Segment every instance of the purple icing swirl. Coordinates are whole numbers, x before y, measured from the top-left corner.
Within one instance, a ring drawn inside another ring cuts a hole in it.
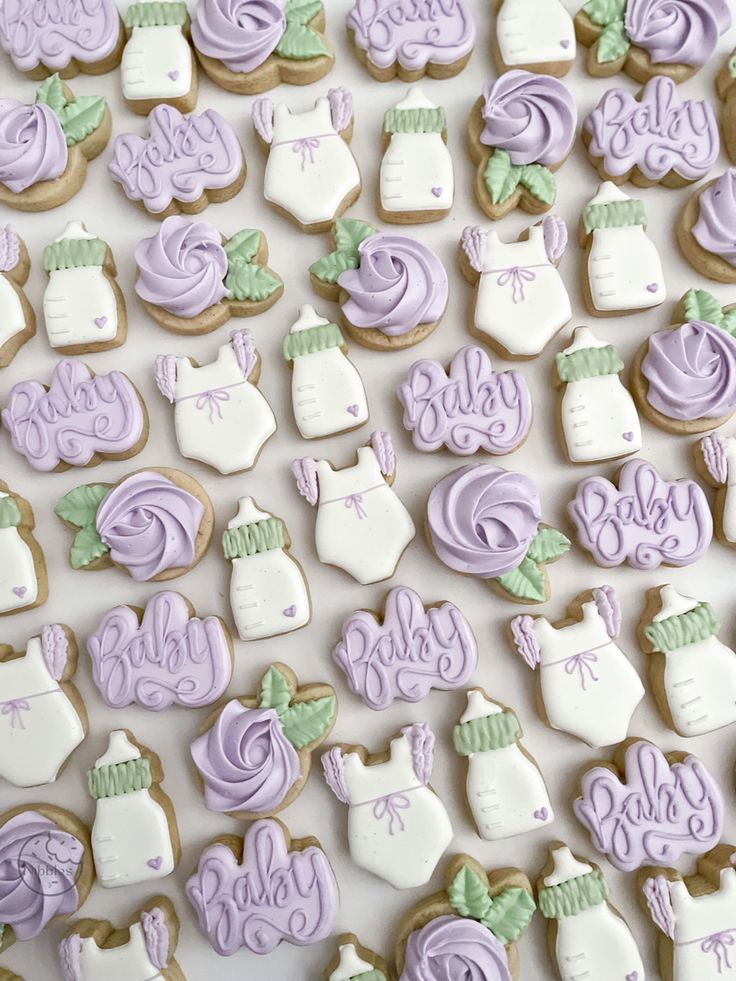
[[[699,215],[691,234],[703,249],[719,257],[732,266],[736,268],[736,168],[731,167],[717,180],[705,187],[699,198]]]
[[[134,289],[141,298],[181,318],[191,319],[220,302],[228,293],[224,283],[228,268],[228,263],[219,232],[207,222],[179,216],[172,216],[165,219],[156,234],[143,240],[136,246],[135,255],[139,273]]]
[[[0,10],[0,45],[10,56],[16,68],[29,73],[41,63],[55,72],[64,69],[74,60],[83,64],[93,64],[104,61],[114,52],[120,38],[121,22],[114,0],[4,0]]]
[[[736,340],[725,329],[703,321],[691,321],[674,329],[657,332],[650,338],[648,352],[642,363],[642,372],[648,381],[647,401],[656,410],[669,418],[686,421],[702,419],[718,419],[736,411]]]
[[[731,14],[727,0],[627,0],[625,15],[625,32],[632,44],[647,51],[653,64],[682,64],[690,66],[704,66],[715,52],[719,38],[731,25]]]
[[[65,136],[58,118],[51,108],[44,104],[27,105],[14,99],[0,99],[0,182],[12,192],[17,194],[40,182],[57,178],[63,174],[67,166],[68,154]]]
[[[199,0],[192,21],[191,32],[194,45],[201,54],[219,60],[232,72],[246,73],[257,69],[273,53],[285,31],[286,23],[285,12],[286,0]]]
[[[504,945],[487,927],[473,919],[451,915],[442,915],[431,920],[421,928],[411,933],[407,941],[405,964],[399,981],[488,981],[512,981],[507,954]]]
[[[376,233],[363,240],[359,245],[360,259],[358,268],[344,271],[338,278],[338,283],[349,295],[342,308],[345,316],[350,323],[359,328],[377,330],[389,337],[404,335],[420,325],[434,323],[440,319],[446,307],[448,296],[448,279],[446,271],[437,255],[424,245],[403,235],[391,233]]]
[[[264,816],[277,812],[301,775],[300,759],[292,744],[286,739],[278,714],[273,708],[248,708],[235,698],[225,705],[210,728],[194,740],[191,746],[192,757],[204,784],[205,804],[210,810],[225,813],[242,811]]]
[[[562,82],[550,76],[533,74],[524,70],[513,70],[505,73],[484,89],[482,114],[485,125],[480,137],[481,144],[508,152],[513,165],[539,164],[553,166],[560,164],[570,151],[574,140],[577,121],[577,109],[571,93]]]

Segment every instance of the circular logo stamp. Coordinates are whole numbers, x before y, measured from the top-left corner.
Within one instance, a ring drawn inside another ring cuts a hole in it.
[[[82,871],[83,844],[70,833],[61,830],[55,831],[45,831],[28,838],[22,845],[19,851],[17,861],[19,877],[30,891],[45,897],[58,896],[75,889]]]

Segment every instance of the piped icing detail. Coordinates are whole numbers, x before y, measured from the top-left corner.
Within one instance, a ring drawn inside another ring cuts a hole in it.
[[[736,267],[736,168],[729,168],[716,180],[704,188],[698,199],[698,218],[692,228],[692,234],[697,243],[706,251],[722,259],[732,267]]]
[[[73,60],[85,66],[107,61],[116,49],[121,31],[120,20],[114,0],[74,0],[68,3],[58,3],[53,0],[9,0],[0,9],[0,44],[20,72],[32,72],[41,65],[54,71],[60,71],[68,67]]]

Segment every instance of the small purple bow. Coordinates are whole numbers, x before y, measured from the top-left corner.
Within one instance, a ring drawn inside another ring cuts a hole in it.
[[[524,282],[531,282],[536,279],[536,275],[531,269],[518,266],[514,266],[502,271],[497,280],[497,285],[503,287],[509,283],[512,285],[512,299],[514,304],[524,301],[525,297],[524,286]]]
[[[319,138],[313,137],[308,137],[294,141],[292,149],[294,153],[301,153],[301,170],[305,171],[308,157],[310,165],[314,163],[314,151],[319,148],[320,144]]]
[[[715,953],[717,960],[717,966],[719,974],[723,973],[724,967],[730,969],[732,965],[730,960],[728,948],[736,944],[735,930],[732,929],[719,932],[711,935],[703,940],[701,944],[701,951],[706,954],[711,953]]]
[[[217,417],[222,419],[222,414],[219,402],[229,402],[230,396],[225,390],[209,390],[200,394],[196,401],[195,406],[197,410],[204,410],[207,406],[209,409],[209,419],[210,423],[214,423],[214,414],[217,413]]]
[[[30,711],[30,705],[27,699],[23,698],[10,699],[0,703],[0,715],[10,715],[10,727],[25,729],[21,713],[25,711]]]
[[[383,818],[387,816],[389,820],[389,835],[394,836],[394,824],[396,820],[400,826],[399,831],[405,831],[405,825],[399,810],[410,809],[411,803],[406,795],[401,793],[393,793],[377,799],[374,803],[373,814],[376,820],[380,822]]]
[[[359,520],[361,520],[368,514],[363,506],[363,496],[360,494],[354,494],[345,498],[345,507],[349,509],[353,507]]]
[[[579,678],[582,689],[586,691],[586,671],[589,679],[595,682],[599,680],[593,669],[592,665],[598,662],[598,655],[591,651],[584,651],[568,659],[565,663],[565,672],[571,675],[577,670],[579,673]]]

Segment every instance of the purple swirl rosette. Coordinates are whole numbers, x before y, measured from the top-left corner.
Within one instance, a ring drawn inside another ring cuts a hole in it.
[[[624,24],[625,32],[631,43],[645,50],[654,64],[704,65],[715,52],[719,38],[731,25],[731,16],[727,0],[627,0]]]
[[[503,944],[486,926],[476,920],[453,915],[444,915],[431,920],[426,925],[410,934],[407,943],[405,965],[399,981],[458,981],[461,977],[465,981],[512,981],[507,953]]]
[[[60,177],[66,169],[68,157],[67,143],[59,118],[47,104],[26,105],[14,99],[0,99],[0,184],[17,194],[40,182]]]
[[[199,0],[192,22],[191,32],[194,45],[201,54],[220,61],[231,71],[241,73],[250,72],[262,65],[274,51],[284,33],[286,25],[285,9],[287,0]]]
[[[736,268],[736,168],[731,167],[713,182],[705,186],[698,199],[699,211],[698,218],[692,229],[692,235],[703,249],[719,257],[732,266]]]

